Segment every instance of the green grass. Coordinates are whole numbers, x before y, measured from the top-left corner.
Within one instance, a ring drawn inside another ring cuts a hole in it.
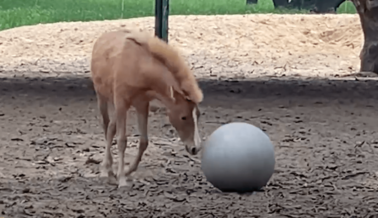
[[[0,0],[0,30],[26,25],[31,25],[41,23],[50,23],[64,21],[82,21],[101,20],[120,19],[150,16],[154,16],[154,4],[155,0]],[[268,13],[307,13],[306,11],[282,9],[276,11],[273,6],[272,0],[259,0],[259,4],[251,6],[246,6],[245,0],[170,0],[170,15],[190,15],[233,14]],[[339,11],[342,13],[355,13],[354,7],[350,2],[344,4]]]

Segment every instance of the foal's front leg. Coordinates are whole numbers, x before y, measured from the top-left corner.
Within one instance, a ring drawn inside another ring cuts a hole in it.
[[[140,135],[139,149],[136,157],[125,174],[129,175],[137,169],[140,162],[144,153],[148,146],[148,120],[149,106],[149,102],[140,102],[136,107],[137,117],[138,127]]]
[[[116,130],[117,134],[118,156],[118,169],[117,173],[118,181],[118,187],[122,187],[127,185],[126,176],[124,172],[125,160],[124,161],[125,156],[125,152],[127,144],[126,128],[127,118],[127,112],[130,107],[130,104],[126,103],[123,99],[116,101],[115,111],[116,109]]]

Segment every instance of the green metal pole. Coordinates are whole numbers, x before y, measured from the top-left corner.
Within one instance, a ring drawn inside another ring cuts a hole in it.
[[[169,6],[169,0],[155,0],[155,35],[165,41],[168,42],[168,26]]]

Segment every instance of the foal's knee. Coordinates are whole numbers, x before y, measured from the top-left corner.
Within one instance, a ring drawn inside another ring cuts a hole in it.
[[[115,134],[116,126],[115,122],[110,122],[107,127],[107,131],[113,133],[111,134]]]
[[[121,135],[117,137],[117,141],[118,147],[119,149],[123,149],[123,151],[126,147],[127,143],[127,139],[126,135]]]
[[[116,132],[116,126],[114,122],[111,122],[107,125],[109,126],[106,126],[105,132],[105,136],[107,140],[113,140],[114,136]]]

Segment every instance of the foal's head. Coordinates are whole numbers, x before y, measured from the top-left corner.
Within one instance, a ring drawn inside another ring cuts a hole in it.
[[[202,144],[201,139],[198,128],[198,121],[200,114],[197,104],[191,100],[182,93],[178,92],[171,87],[171,96],[173,100],[173,104],[168,109],[168,116],[170,122],[176,130],[182,142],[185,144],[187,152],[193,155],[197,154],[201,149]]]

